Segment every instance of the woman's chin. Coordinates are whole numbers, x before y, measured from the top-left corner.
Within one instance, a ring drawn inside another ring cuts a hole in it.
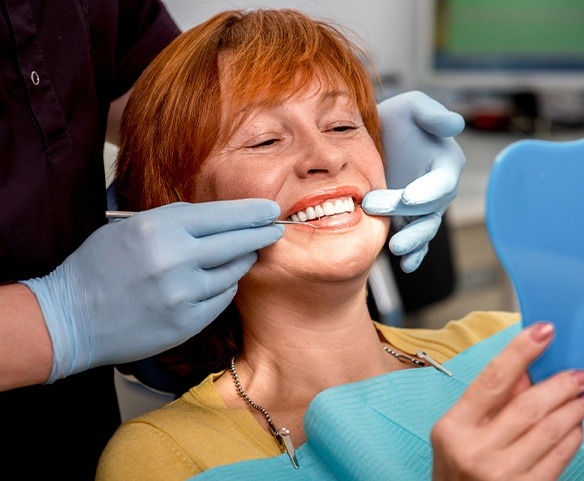
[[[309,281],[336,282],[361,278],[368,272],[386,241],[387,227],[381,222],[371,219],[371,221],[358,227],[335,232],[313,232],[311,236],[293,232],[285,234],[283,239],[272,245],[260,251],[257,263],[251,268],[250,275],[266,275],[272,278],[275,284],[280,283],[280,277],[289,279],[281,281],[288,282],[296,277],[300,281]]]
[[[331,245],[326,247],[314,246],[309,253],[291,258],[275,258],[269,259],[260,257],[260,261],[250,270],[250,276],[270,276],[272,285],[290,284],[296,282],[301,285],[307,286],[320,283],[324,284],[365,279],[378,254],[378,250],[374,248],[366,249],[354,249],[350,245],[336,246]]]
[[[354,252],[344,256],[338,255],[327,262],[323,260],[315,261],[311,270],[310,274],[316,278],[319,278],[325,281],[339,282],[344,281],[351,281],[357,279],[362,279],[367,276],[375,260],[375,256],[360,252],[357,257]]]

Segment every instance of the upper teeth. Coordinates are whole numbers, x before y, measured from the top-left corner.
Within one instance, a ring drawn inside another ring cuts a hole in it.
[[[353,212],[355,208],[353,199],[350,196],[345,198],[340,198],[333,200],[328,200],[320,204],[295,213],[290,216],[290,220],[303,222],[305,221],[347,212]]]

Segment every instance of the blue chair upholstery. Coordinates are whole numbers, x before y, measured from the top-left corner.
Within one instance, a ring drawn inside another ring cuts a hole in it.
[[[486,225],[492,244],[515,289],[524,326],[543,320],[554,322],[556,330],[555,338],[550,347],[530,366],[530,375],[535,383],[559,371],[575,368],[584,369],[584,212],[584,143],[583,139],[576,141],[523,140],[513,143],[501,152],[496,159],[489,180],[486,203]]]

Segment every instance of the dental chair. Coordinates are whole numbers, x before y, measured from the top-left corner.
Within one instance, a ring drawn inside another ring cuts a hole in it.
[[[155,388],[140,380],[132,374],[124,374],[118,368],[114,368],[114,381],[122,423],[148,411],[156,409],[174,400],[177,396],[173,393]]]
[[[443,216],[442,222],[435,236],[430,242],[429,250],[420,266],[414,271],[410,273],[404,273],[400,266],[401,257],[393,255],[388,248],[391,231],[386,240],[385,244],[372,269],[368,280],[369,298],[369,308],[372,319],[388,325],[399,327],[405,327],[407,316],[435,303],[439,302],[449,297],[454,291],[457,279],[447,211]]]
[[[550,346],[529,368],[531,381],[538,382],[560,371],[570,369],[584,369],[584,219],[582,212],[584,205],[584,139],[576,141],[558,141],[524,140],[512,143],[498,155],[492,169],[487,190],[486,209],[486,226],[493,246],[514,287],[524,326],[543,320],[552,322],[555,326],[555,337]]]

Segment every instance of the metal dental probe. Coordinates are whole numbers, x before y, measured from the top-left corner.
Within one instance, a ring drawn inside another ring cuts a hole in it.
[[[104,213],[106,218],[118,219],[122,219],[127,218],[132,216],[137,212],[131,211],[109,211],[109,210]],[[318,230],[319,226],[307,222],[295,221],[282,220],[278,220],[273,222],[273,224],[293,224],[304,225],[312,227]]]

